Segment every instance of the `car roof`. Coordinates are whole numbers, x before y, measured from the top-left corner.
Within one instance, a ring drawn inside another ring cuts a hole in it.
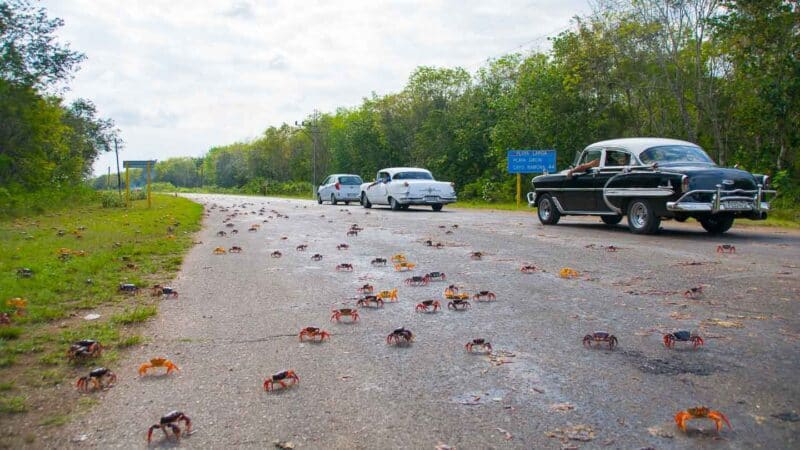
[[[664,138],[621,138],[617,139],[607,140],[594,143],[586,147],[586,149],[598,147],[617,147],[627,149],[637,156],[642,152],[652,147],[670,145],[682,145],[686,146],[699,147],[698,145],[690,142],[681,140]]]
[[[428,170],[420,168],[406,167],[395,167],[391,168],[387,168],[379,170],[379,172],[388,172],[392,175],[399,172],[422,172],[431,173]]]
[[[354,174],[347,174],[344,173],[340,174],[332,174],[328,176],[332,177],[336,177],[349,176],[353,176],[361,178],[360,177],[360,175]]]

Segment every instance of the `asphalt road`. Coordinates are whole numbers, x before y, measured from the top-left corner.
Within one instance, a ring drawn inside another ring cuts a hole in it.
[[[426,208],[401,212],[292,200],[212,195],[191,195],[208,208],[205,226],[174,284],[181,298],[164,300],[157,318],[145,328],[150,342],[120,362],[118,386],[95,395],[101,403],[66,427],[60,441],[45,444],[81,448],[143,448],[148,427],[169,411],[179,409],[192,418],[194,432],[179,443],[186,448],[269,448],[276,441],[290,442],[297,448],[340,449],[432,448],[442,445],[463,449],[508,448],[741,448],[797,448],[800,428],[800,354],[797,349],[800,336],[800,232],[736,226],[722,238],[708,236],[698,224],[665,222],[659,236],[635,236],[623,225],[608,228],[595,219],[564,219],[561,226],[541,227],[533,214],[449,209],[437,214]],[[377,309],[362,308],[359,323],[329,323],[331,308],[353,305],[356,288],[369,282],[379,289],[399,288],[399,301]],[[470,292],[489,290],[496,294],[497,302],[473,302],[471,310],[416,313],[413,307],[423,299],[442,299],[442,290],[451,282]],[[688,435],[675,427],[674,413],[701,404],[725,413],[734,427],[717,434],[710,420],[691,421]],[[177,375],[136,378],[139,363],[163,354],[182,368]],[[685,345],[670,351],[662,345],[662,334],[681,329],[696,330],[706,341],[697,352]],[[301,381],[291,388],[267,393],[262,386],[266,375],[293,368]],[[403,253],[418,266],[412,273],[396,273],[392,267],[371,267],[371,259]],[[620,342],[615,350],[583,348],[582,336],[600,329],[614,334]],[[300,343],[296,333],[309,324],[325,328],[333,337],[322,344]],[[432,271],[446,272],[448,281],[423,287],[405,287],[403,279]],[[415,333],[416,341],[405,348],[386,345],[386,334],[403,325]],[[463,345],[480,336],[491,342],[494,354],[467,353]],[[242,246],[240,254],[211,255],[214,247]],[[578,279],[561,279],[557,272],[566,266],[578,271]],[[702,298],[686,299],[684,291],[702,285]],[[736,254],[717,254],[718,244],[735,245]],[[174,447],[156,430],[154,447]],[[542,271],[525,275],[518,270],[524,264],[533,264]],[[333,270],[341,262],[355,265],[352,274]],[[356,237],[345,236],[352,223],[364,228]],[[445,244],[441,249],[423,245],[426,239]],[[216,233],[235,229],[239,234],[219,238]],[[222,222],[237,211],[231,229]],[[476,250],[485,254],[480,261],[469,258]],[[309,245],[305,253],[294,250],[300,243]],[[339,243],[349,243],[350,250],[336,250]],[[310,260],[313,253],[324,255],[320,262]],[[269,257],[277,249],[283,257]]]

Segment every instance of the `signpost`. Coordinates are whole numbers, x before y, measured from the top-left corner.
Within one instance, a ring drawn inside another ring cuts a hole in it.
[[[152,203],[151,196],[151,170],[154,166],[157,160],[134,160],[130,161],[123,161],[123,166],[126,170],[126,206],[130,207],[130,182],[129,169],[134,168],[142,169],[146,170],[147,182],[147,196],[148,208],[150,208]]]
[[[517,207],[519,207],[521,202],[521,174],[538,173],[548,173],[556,171],[556,150],[507,150],[508,172],[517,174],[517,190],[516,197]]]

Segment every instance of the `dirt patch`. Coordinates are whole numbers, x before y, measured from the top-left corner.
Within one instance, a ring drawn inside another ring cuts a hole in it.
[[[641,371],[645,373],[659,375],[670,375],[691,374],[701,376],[707,376],[722,369],[702,360],[702,357],[693,359],[685,358],[677,354],[662,358],[655,358],[649,357],[638,351],[634,350],[624,350],[619,353],[624,356]]]

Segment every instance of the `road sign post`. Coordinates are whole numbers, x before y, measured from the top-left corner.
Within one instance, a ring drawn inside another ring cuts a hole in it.
[[[130,207],[130,188],[129,169],[133,168],[137,168],[146,170],[147,190],[147,196],[148,208],[150,208],[152,203],[151,200],[151,170],[154,166],[157,160],[135,160],[131,161],[123,161],[123,166],[126,170],[126,206]]]
[[[507,154],[508,168],[508,173],[517,173],[517,186],[516,199],[517,207],[519,207],[521,202],[521,175],[524,173],[528,174],[533,173],[547,173],[556,171],[556,150],[508,150]]]

